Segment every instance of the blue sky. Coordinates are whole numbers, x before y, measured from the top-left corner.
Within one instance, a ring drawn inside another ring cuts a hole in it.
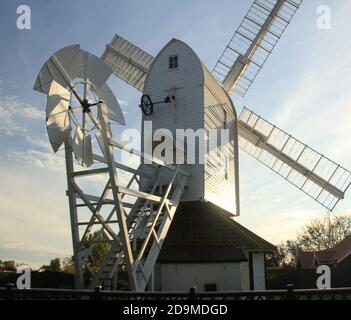
[[[53,52],[67,45],[77,43],[84,49],[100,55],[114,34],[118,33],[154,55],[172,38],[176,37],[186,42],[196,51],[207,67],[211,69],[251,4],[250,0],[207,0],[91,1],[2,1],[0,5],[0,148],[0,259],[14,259],[37,266],[54,257],[71,255],[71,245],[68,206],[65,195],[66,185],[62,154],[54,155],[48,145],[44,119],[45,97],[32,90],[35,78],[41,66]],[[351,169],[350,133],[351,121],[350,113],[351,93],[349,89],[351,81],[351,44],[349,18],[351,3],[347,0],[309,0],[304,3],[247,95],[244,99],[233,95],[233,99],[239,112],[244,105],[248,107],[332,159]],[[242,215],[238,221],[261,236],[274,243],[293,238],[304,223],[325,213],[322,207],[245,154],[240,155],[240,168]],[[117,79],[111,78],[109,83],[116,95],[122,103],[128,127],[140,127],[140,112],[137,107],[140,94]],[[32,12],[32,30],[18,30],[16,26],[16,9],[19,4],[28,4]],[[332,26],[330,30],[319,30],[316,25],[317,9],[320,5],[330,5],[332,12]],[[351,195],[347,195],[346,199],[336,208],[336,214],[351,213]]]

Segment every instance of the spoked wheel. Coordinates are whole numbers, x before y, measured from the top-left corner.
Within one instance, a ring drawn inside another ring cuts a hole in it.
[[[148,116],[152,115],[154,110],[154,106],[149,95],[143,95],[141,99],[141,103],[140,107],[142,110],[144,114],[144,115]]]
[[[74,83],[72,88],[70,92],[71,94],[70,99],[70,103],[71,113],[70,111],[71,126],[79,127],[83,134],[83,136],[94,130],[97,126],[89,120],[88,114],[92,113],[96,119],[98,116],[98,105],[103,102],[96,95],[89,84],[87,82],[79,81]],[[73,91],[78,94],[78,95],[73,94]],[[73,134],[76,130],[72,130]]]

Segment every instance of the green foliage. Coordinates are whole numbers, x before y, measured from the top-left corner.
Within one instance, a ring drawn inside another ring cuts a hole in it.
[[[39,270],[43,271],[54,272],[61,272],[61,263],[60,258],[56,258],[51,260],[49,265],[43,265]]]
[[[86,248],[91,248],[90,256],[88,258],[88,264],[90,268],[94,271],[97,271],[102,261],[102,260],[107,254],[111,247],[110,243],[106,241],[108,240],[106,236],[98,231],[97,231],[91,235],[86,239],[85,244]]]
[[[62,266],[61,271],[67,273],[74,273],[75,271],[75,265],[73,259],[73,257],[65,257],[62,262]]]
[[[267,256],[267,266],[273,268],[291,268],[295,267],[298,254],[301,251],[318,251],[334,247],[337,244],[351,234],[351,215],[342,215],[338,216],[334,215],[327,215],[320,218],[314,219],[299,232],[295,241],[289,240],[277,246],[277,251],[272,254]]]
[[[0,259],[0,268],[4,269],[6,271],[10,272],[14,272],[16,269],[16,262],[12,260],[2,261]]]
[[[87,263],[90,269],[94,271],[97,271],[103,259],[107,254],[110,249],[111,245],[107,240],[106,236],[98,231],[97,231],[87,237],[82,245],[86,248],[91,248],[90,253],[87,259]],[[67,257],[63,259],[61,271],[68,273],[75,273],[75,265],[72,257]]]
[[[273,253],[269,255],[267,255],[267,267],[274,268],[292,268],[295,266],[296,260],[296,253],[301,249],[299,245],[296,241],[291,241],[289,240],[284,243],[282,243],[276,246],[277,250]]]
[[[301,247],[305,251],[318,251],[330,248],[334,246],[351,234],[351,216],[338,216],[334,215],[332,216],[328,215],[321,218],[315,219],[311,221],[309,225],[308,225],[298,234],[297,241]]]

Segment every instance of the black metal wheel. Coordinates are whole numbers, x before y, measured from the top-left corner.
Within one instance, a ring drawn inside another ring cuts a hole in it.
[[[142,96],[141,101],[140,107],[142,110],[144,114],[144,115],[148,116],[152,115],[154,110],[154,106],[152,101],[149,95],[146,94]]]

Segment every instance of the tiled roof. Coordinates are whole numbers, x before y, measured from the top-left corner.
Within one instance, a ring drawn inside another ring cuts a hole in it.
[[[299,254],[298,261],[299,267],[302,269],[311,269],[315,267],[315,263],[314,265],[315,259],[315,253],[313,252],[300,252]]]
[[[332,248],[320,251],[312,252],[300,252],[298,258],[299,263],[301,268],[305,269],[309,269],[314,268],[314,263],[315,259],[320,263],[338,263],[342,261],[345,257],[351,254],[351,236],[347,236],[344,240],[340,242]]]
[[[181,262],[192,261],[204,262],[205,260],[210,262],[225,261],[246,261],[245,251],[271,252],[275,250],[274,246],[247,229],[226,215],[224,210],[210,203],[200,202],[189,202],[180,204],[160,255],[159,261],[164,262],[177,261]]]
[[[333,257],[334,257],[336,252],[334,251],[324,250],[326,251],[319,251],[315,252],[315,256],[319,263],[321,263],[325,262],[325,263],[329,262],[334,261]]]
[[[351,253],[351,236],[347,236],[347,237],[332,248],[317,252],[316,251],[317,258],[319,262],[339,262],[342,260]]]

